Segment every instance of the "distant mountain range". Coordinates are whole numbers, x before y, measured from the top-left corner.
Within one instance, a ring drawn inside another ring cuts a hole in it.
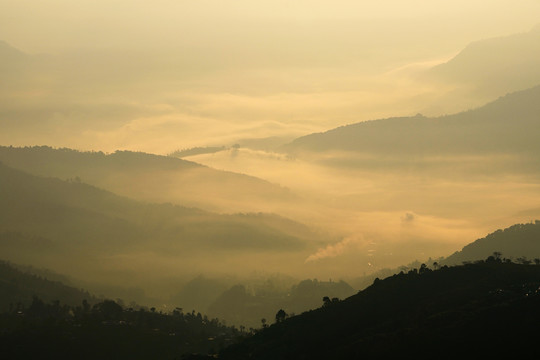
[[[508,36],[486,39],[471,43],[457,55],[447,62],[430,69],[425,75],[428,79],[441,81],[445,83],[460,83],[465,84],[477,91],[494,96],[531,87],[540,83],[540,25],[530,31]]]
[[[344,126],[321,133],[317,133],[298,138],[282,148],[290,152],[312,151],[316,152],[327,151],[349,151],[381,155],[425,155],[478,154],[501,153],[510,154],[515,153],[538,154],[540,150],[536,135],[540,129],[540,85],[530,89],[509,94],[478,109],[436,118],[428,118],[421,115],[410,117],[393,118],[362,122]]]

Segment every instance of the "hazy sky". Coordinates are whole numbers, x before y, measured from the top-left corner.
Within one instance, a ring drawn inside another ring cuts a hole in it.
[[[477,98],[461,93],[461,97],[449,96],[455,88],[418,83],[410,74],[448,60],[472,41],[528,31],[540,21],[540,1],[397,1],[338,1],[216,0],[178,1],[62,0],[54,1],[0,0],[0,40],[28,54],[49,54],[36,58],[29,76],[13,76],[15,85],[7,82],[0,89],[0,108],[5,131],[0,142],[7,145],[43,144],[109,151],[127,149],[163,153],[192,146],[230,144],[241,138],[273,136],[297,136],[354,122],[390,116],[415,114],[438,115],[477,106],[491,98]]]
[[[406,34],[414,29],[416,33],[412,43],[438,38],[439,47],[443,49],[480,38],[527,30],[537,22],[540,9],[540,2],[536,0],[511,1],[505,0],[434,1],[424,0],[405,1],[302,0],[291,1],[279,0],[203,0],[181,1],[158,0],[151,2],[135,0],[71,0],[50,1],[22,0],[11,1],[1,0],[0,5],[0,32],[4,40],[28,52],[51,51],[68,48],[108,47],[137,48],[150,46],[161,47],[175,46],[179,43],[214,47],[230,36],[245,40],[255,36],[258,31],[275,32],[278,37],[283,27],[293,37],[303,29],[325,33],[332,32],[332,27],[345,27],[350,22],[367,25],[373,32],[364,35],[378,38],[383,30],[391,32],[395,35]],[[352,41],[361,34],[352,32],[344,35],[344,41]]]

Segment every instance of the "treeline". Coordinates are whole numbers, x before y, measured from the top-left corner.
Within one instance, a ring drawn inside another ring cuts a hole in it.
[[[79,306],[71,306],[55,301],[47,303],[35,296],[29,306],[19,304],[0,315],[0,346],[4,358],[15,359],[39,358],[44,356],[48,358],[67,359],[167,359],[187,357],[190,353],[207,354],[214,354],[226,346],[238,340],[244,334],[233,327],[228,327],[216,319],[211,319],[196,312],[184,313],[179,307],[168,313],[159,312],[154,308],[127,308],[112,300],[105,300],[92,305],[84,299]]]

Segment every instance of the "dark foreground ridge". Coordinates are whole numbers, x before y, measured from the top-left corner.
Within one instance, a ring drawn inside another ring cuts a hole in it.
[[[535,344],[540,334],[540,266],[517,264],[502,260],[496,255],[485,261],[453,267],[445,266],[434,271],[423,265],[420,269],[398,274],[383,280],[376,279],[372,286],[345,300],[325,302],[323,307],[279,322],[262,330],[255,335],[222,351],[219,359],[365,359],[388,358],[421,358],[454,359],[475,357],[480,358],[499,358],[504,355],[510,358],[524,354],[538,358],[540,351]]]
[[[210,319],[196,312],[183,313],[181,309],[177,309],[167,314],[143,308],[126,308],[111,300],[105,300],[92,306],[85,300],[78,306],[69,306],[56,301],[46,303],[36,296],[28,307],[18,303],[7,312],[0,314],[0,346],[2,359],[182,359],[188,357],[193,353],[206,354],[201,356],[210,356],[238,339],[241,333],[233,327],[227,327],[216,319]]]

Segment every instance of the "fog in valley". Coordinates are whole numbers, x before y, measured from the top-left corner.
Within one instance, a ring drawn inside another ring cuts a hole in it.
[[[44,274],[104,297],[169,308],[196,309],[238,325],[259,326],[261,317],[271,318],[280,307],[296,313],[320,306],[323,296],[346,298],[366,286],[375,274],[389,274],[404,266],[442,260],[479,238],[503,228],[540,219],[540,1],[408,1],[386,0],[375,4],[346,0],[256,1],[123,1],[57,0],[44,2],[0,0],[0,259],[37,274]]]

